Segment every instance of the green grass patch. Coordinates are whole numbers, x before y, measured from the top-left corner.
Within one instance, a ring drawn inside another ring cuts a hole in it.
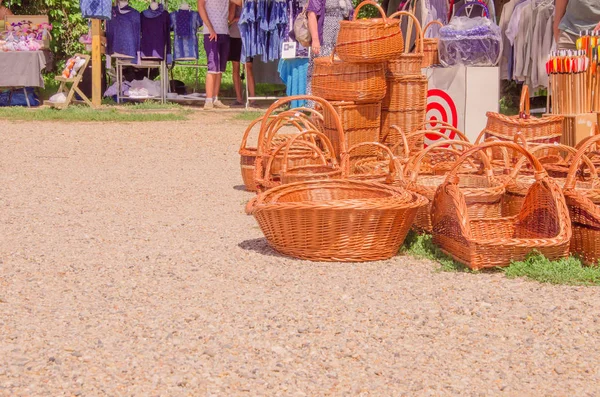
[[[501,269],[508,278],[512,278],[525,277],[543,283],[571,285],[600,285],[600,267],[592,267],[584,266],[580,260],[574,257],[567,258],[554,261],[549,260],[538,252],[533,252],[524,261],[514,262],[509,266]]]
[[[234,116],[234,119],[238,120],[247,121],[251,121],[256,119],[264,115],[264,113],[263,112],[249,111],[244,111],[239,113]]]
[[[411,230],[410,230],[400,251],[405,254],[420,258],[428,259],[439,263],[440,265],[439,271],[452,272],[471,272],[471,270],[462,264],[454,260],[439,249],[433,242],[432,235],[426,234],[419,234]]]
[[[95,109],[85,106],[73,105],[66,109],[62,110],[50,108],[39,108],[11,107],[0,108],[0,119],[9,120],[46,121],[79,122],[87,122],[91,121],[100,122],[144,122],[167,121],[177,121],[186,120],[189,111],[182,108],[175,108],[170,104],[168,108],[163,105],[157,106],[145,104],[137,104],[135,105],[127,105],[120,107],[108,107],[100,109]],[[159,112],[149,112],[149,110],[163,110]]]

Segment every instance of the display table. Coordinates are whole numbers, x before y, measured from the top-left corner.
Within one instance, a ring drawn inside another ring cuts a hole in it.
[[[0,52],[0,87],[44,87],[44,82],[41,71],[46,67],[46,56],[43,51],[16,51],[14,52]]]

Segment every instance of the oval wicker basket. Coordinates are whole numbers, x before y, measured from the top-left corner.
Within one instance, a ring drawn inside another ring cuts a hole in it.
[[[472,269],[489,268],[508,265],[513,261],[523,260],[535,249],[551,260],[566,257],[569,252],[569,243],[572,233],[568,210],[560,187],[550,179],[538,160],[526,150],[513,142],[486,142],[465,152],[457,162],[455,168],[447,175],[446,180],[438,189],[434,198],[431,211],[433,231],[433,242],[444,252]],[[534,167],[536,182],[530,187],[524,203],[518,215],[513,217],[495,217],[483,219],[472,219],[468,212],[465,196],[457,183],[457,171],[463,161],[476,153],[495,147],[505,147],[510,150],[517,151],[526,156]]]
[[[386,96],[386,82],[384,64],[380,63],[358,64],[350,63],[334,58],[335,50],[330,57],[319,57],[314,60],[314,69],[311,82],[312,91],[313,95],[318,96],[330,101],[375,102],[381,101]]]
[[[397,254],[411,225],[417,210],[428,202],[425,198],[415,193],[375,182],[343,180],[321,180],[323,181],[301,182],[284,185],[270,189],[254,198],[246,207],[247,212],[255,217],[270,246],[280,253],[293,257],[315,261],[361,262],[388,259]]]
[[[404,48],[405,52],[399,55],[398,57],[387,62],[387,73],[388,77],[405,77],[411,75],[422,75],[421,71],[424,54],[423,32],[420,24],[417,18],[411,13],[404,11],[400,11],[393,14],[389,17],[391,19],[397,16],[406,16],[410,18],[408,29],[411,29],[411,24],[414,24],[416,33],[415,48],[414,52],[410,53],[408,51],[410,44],[410,36],[407,36]]]
[[[341,167],[343,171],[343,175],[345,179],[374,181],[378,182],[391,184],[398,177],[399,165],[391,149],[377,142],[363,142],[351,147],[346,155],[342,159]],[[371,147],[371,152],[376,152],[376,155],[364,156],[358,159],[352,157],[352,153],[366,147]],[[381,158],[387,156],[387,160]]]
[[[340,20],[340,26],[336,44],[338,55],[343,61],[351,63],[367,63],[384,62],[398,57],[403,52],[403,43],[401,30],[397,21],[386,18],[385,13],[381,7],[375,2],[370,0],[366,0],[359,4],[354,11],[355,19],[350,21]],[[370,19],[356,19],[361,8],[367,5],[371,5],[376,7],[382,18]]]

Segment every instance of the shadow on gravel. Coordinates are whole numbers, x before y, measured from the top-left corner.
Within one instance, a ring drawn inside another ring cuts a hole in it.
[[[241,191],[247,191],[245,187],[245,185],[237,185],[233,187],[234,190]]]
[[[266,238],[258,238],[256,239],[246,240],[238,244],[239,247],[245,250],[252,251],[265,255],[277,257],[286,258],[287,257],[279,253],[270,247],[267,242]]]

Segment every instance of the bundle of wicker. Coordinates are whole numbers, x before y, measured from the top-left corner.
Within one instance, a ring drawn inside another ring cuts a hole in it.
[[[254,215],[270,246],[280,253],[298,258],[316,261],[339,261],[356,262],[388,259],[396,255],[408,232],[418,208],[426,204],[427,200],[419,195],[405,190],[374,182],[345,180],[323,180],[317,181],[292,183],[270,189],[251,200],[246,207],[247,213]]]
[[[530,147],[540,144],[547,143],[559,143],[562,135],[562,130],[563,116],[551,116],[540,118],[531,118],[530,112],[529,91],[528,86],[524,85],[522,90],[520,102],[520,114],[517,116],[507,116],[491,112],[487,113],[488,120],[485,130],[485,138],[494,137],[504,141],[513,141],[516,135],[520,134]],[[500,153],[495,153],[494,158],[496,159],[500,157]],[[516,161],[516,157],[512,157],[511,161]]]
[[[500,215],[501,207],[501,200],[504,193],[504,186],[502,182],[494,178],[489,160],[484,153],[479,153],[480,163],[470,159],[462,166],[458,184],[466,198],[467,206],[470,216],[476,219]],[[432,200],[437,189],[446,179],[446,175],[425,174],[421,173],[421,166],[425,159],[436,152],[444,153],[444,157],[455,156],[454,165],[460,157],[463,151],[473,146],[469,143],[458,141],[440,141],[429,146],[410,161],[405,170],[406,180],[399,184]],[[431,204],[418,211],[413,228],[419,232],[432,233],[431,214]],[[446,145],[461,147],[461,151],[446,147]]]
[[[275,133],[270,130],[268,121],[271,115],[279,108],[290,102],[297,100],[305,100],[312,101],[320,105],[324,113],[329,113],[328,115],[333,121],[336,128],[333,136],[328,137],[331,142],[337,142],[339,150],[331,154],[338,160],[341,154],[346,152],[345,134],[338,115],[330,103],[322,98],[314,96],[291,96],[278,100],[269,107],[263,117],[259,133],[258,142],[254,172],[254,178],[257,189],[261,191],[271,187],[276,186],[276,179],[266,178],[265,167],[277,145],[274,145],[273,140]],[[304,151],[309,153],[311,161],[300,164],[292,162],[287,165],[293,167],[303,165],[313,164],[319,162],[319,158],[315,155],[314,151],[308,150]],[[270,172],[275,175],[275,164]],[[315,126],[312,130],[316,130]]]
[[[537,159],[523,148],[511,142],[486,142],[465,152],[461,157],[452,171],[447,175],[446,180],[438,189],[435,195],[431,211],[434,241],[444,252],[473,269],[510,265],[511,261],[522,260],[533,250],[537,250],[550,259],[566,257],[569,252],[569,243],[572,234],[568,210],[560,188],[547,174]],[[536,182],[530,187],[526,198],[518,215],[511,217],[496,217],[484,219],[472,219],[469,213],[465,196],[458,184],[458,169],[463,162],[476,153],[487,149],[502,146],[512,150],[516,150],[525,155],[534,167]]]
[[[360,103],[379,102],[385,97],[386,89],[386,81],[384,63],[351,63],[335,58],[336,51],[333,51],[330,57],[319,57],[314,60],[314,69],[311,82],[312,92],[315,96],[321,97],[330,101],[350,101]]]
[[[264,178],[270,186],[275,186],[279,184],[273,177],[271,170],[273,162],[282,151],[283,153],[282,166],[279,179],[281,184],[313,180],[330,179],[340,178],[342,175],[342,171],[339,166],[336,159],[333,155],[334,151],[330,141],[325,135],[315,130],[309,130],[295,136],[286,142],[280,144],[274,151],[266,165]],[[288,167],[290,155],[297,146],[304,146],[314,153],[318,159],[318,163]],[[328,150],[322,151],[316,144],[309,142],[317,137],[320,143]]]
[[[331,102],[331,104],[336,111],[341,121],[345,133],[346,143],[346,148],[363,142],[377,142],[379,138],[381,107],[380,102],[370,103],[342,102]],[[324,129],[324,133],[328,136],[334,136],[336,133],[334,120],[325,112]],[[353,155],[362,156],[372,154],[372,147],[363,147],[359,151],[355,151]],[[340,152],[336,141],[332,142],[336,152]]]
[[[391,15],[389,18],[392,18],[406,16],[409,18],[409,31],[411,28],[410,24],[414,24],[416,35],[415,47],[414,52],[408,52],[410,45],[410,36],[407,36],[404,48],[405,52],[399,55],[398,57],[387,62],[387,74],[388,78],[393,77],[404,77],[410,75],[421,75],[421,70],[424,56],[423,49],[423,32],[420,24],[417,18],[411,13],[404,11],[400,11]]]
[[[354,19],[349,21],[340,21],[340,27],[337,39],[337,49],[339,56],[343,61],[351,63],[367,63],[384,62],[395,58],[402,53],[403,47],[402,33],[396,20],[387,18],[383,9],[375,2],[370,0],[366,0],[359,4],[354,11]],[[360,10],[367,5],[371,5],[377,8],[382,18],[370,19],[356,19]]]
[[[423,61],[421,67],[428,67],[434,65],[439,65],[440,63],[438,50],[439,44],[439,37],[435,38],[425,38],[428,29],[437,24],[439,27],[443,27],[443,25],[439,20],[435,20],[428,23],[423,30],[423,50],[424,54]]]
[[[312,109],[301,109],[290,111],[283,112],[276,116],[271,116],[266,119],[266,127],[273,137],[274,144],[281,144],[296,135],[294,134],[276,134],[280,129],[286,126],[294,126],[298,132],[309,129],[314,130],[316,128],[304,111],[307,111],[318,119],[324,117]],[[255,166],[258,150],[258,142],[256,147],[252,147],[248,146],[248,141],[249,135],[254,128],[263,122],[264,117],[261,117],[251,122],[244,133],[239,152],[242,177],[246,190],[253,191],[257,190],[254,174],[255,170]],[[310,151],[305,148],[294,148],[290,154],[293,162],[297,165],[312,163],[315,159]],[[272,172],[277,174],[281,168],[282,154],[279,154],[275,159],[272,165]]]
[[[590,174],[596,177],[587,188],[578,187],[577,176],[579,165],[588,156],[584,155],[600,140],[600,136],[596,135],[585,143],[581,145],[573,159],[563,190],[571,219],[573,231],[570,247],[571,253],[579,256],[585,264],[596,266],[599,264],[600,256],[600,183],[598,183],[597,174],[593,164],[591,165]]]
[[[363,142],[351,147],[342,159],[342,167],[345,179],[374,181],[378,182],[391,184],[399,176],[397,171],[401,169],[401,166],[389,148],[377,142]],[[352,156],[353,152],[363,151],[364,147],[369,147],[371,152],[379,152],[375,155],[365,156],[358,158]]]

